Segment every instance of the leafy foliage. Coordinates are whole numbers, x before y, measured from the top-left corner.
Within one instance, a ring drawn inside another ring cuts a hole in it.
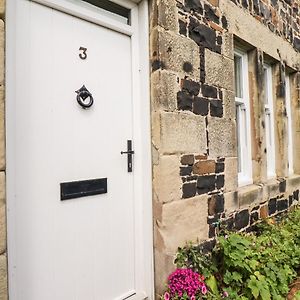
[[[205,281],[209,289],[206,299],[220,299],[226,297],[229,299],[237,299],[244,300],[248,299],[269,300],[279,300],[284,299],[289,290],[289,285],[296,276],[300,266],[300,209],[298,208],[281,219],[279,223],[270,222],[259,225],[259,229],[257,234],[252,233],[248,234],[244,233],[226,232],[218,237],[216,246],[211,254],[203,254],[201,248],[190,244],[183,248],[179,249],[175,261],[178,267],[183,268],[189,268],[207,277]]]

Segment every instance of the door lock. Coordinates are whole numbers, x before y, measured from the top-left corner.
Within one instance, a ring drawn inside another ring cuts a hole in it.
[[[128,172],[132,172],[132,157],[134,153],[134,151],[132,149],[132,140],[127,140],[127,151],[121,151],[122,156],[123,154],[127,154],[127,162]]]

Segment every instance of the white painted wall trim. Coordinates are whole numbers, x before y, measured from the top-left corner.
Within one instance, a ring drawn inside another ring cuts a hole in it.
[[[123,24],[103,16],[99,16],[85,8],[74,4],[75,1],[57,0],[33,0],[39,3],[103,26],[131,36],[133,45],[133,66],[136,71],[133,77],[133,84],[134,98],[133,102],[134,114],[134,129],[135,167],[135,180],[134,178],[136,208],[138,212],[136,238],[136,246],[140,255],[137,259],[136,267],[138,271],[136,279],[136,287],[137,293],[134,299],[147,295],[149,300],[154,298],[153,239],[152,210],[152,191],[151,138],[150,115],[150,93],[149,51],[148,4],[147,0],[142,0],[138,5],[129,0],[116,0],[115,2],[132,9],[132,26]],[[14,269],[14,257],[15,231],[14,212],[16,207],[15,186],[15,116],[16,99],[15,90],[15,81],[17,69],[16,58],[16,48],[18,44],[16,37],[16,5],[19,0],[11,0],[7,2],[6,21],[6,128],[7,162],[7,219],[8,241],[8,270]],[[12,272],[8,273],[10,299],[16,299],[10,284],[14,279]]]

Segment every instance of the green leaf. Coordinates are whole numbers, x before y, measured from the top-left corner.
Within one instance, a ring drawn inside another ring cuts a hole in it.
[[[207,279],[205,281],[208,287],[209,287],[213,294],[218,295],[219,293],[217,280],[216,280],[215,276],[211,275],[213,276],[211,276]]]

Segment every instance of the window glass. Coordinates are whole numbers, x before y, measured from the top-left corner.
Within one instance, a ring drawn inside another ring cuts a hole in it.
[[[235,76],[235,93],[236,97],[241,98],[243,97],[242,84],[242,64],[241,57],[240,57],[236,55],[234,57]]]
[[[94,6],[95,6],[105,13],[109,16],[122,23],[130,25],[130,9],[126,8],[115,3],[110,1],[104,0],[82,0]]]
[[[248,82],[248,58],[247,53],[236,50],[234,58],[235,82],[235,93],[236,115],[236,129],[237,151],[238,173],[238,180],[239,186],[253,183],[252,176],[252,169],[251,146],[250,114]]]

